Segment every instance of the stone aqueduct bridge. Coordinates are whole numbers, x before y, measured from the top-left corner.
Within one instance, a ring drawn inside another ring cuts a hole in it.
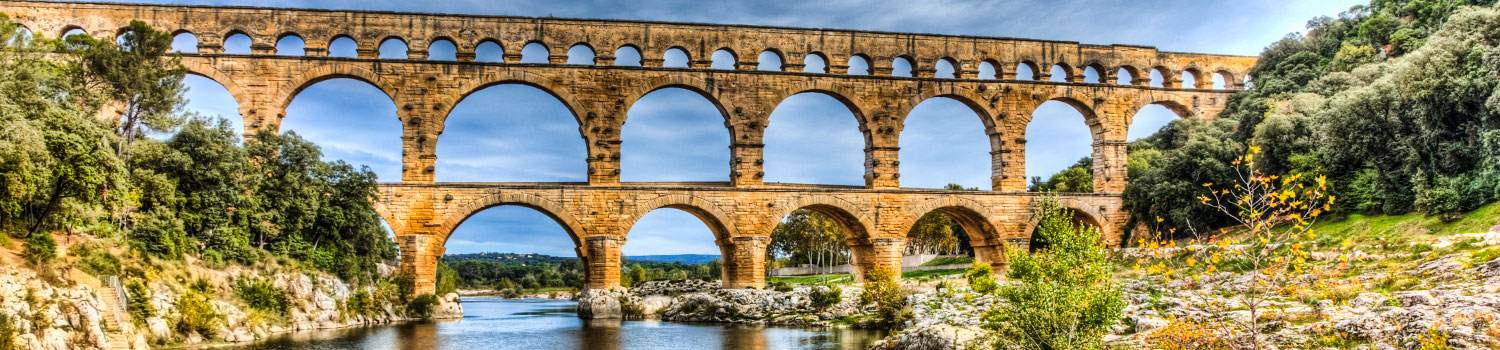
[[[970,233],[980,259],[999,262],[1003,240],[1026,240],[1035,224],[1028,206],[1038,195],[1025,192],[1025,131],[1033,110],[1046,101],[1062,101],[1081,111],[1092,131],[1096,194],[1062,194],[1059,199],[1117,243],[1125,219],[1119,195],[1126,183],[1126,131],[1137,109],[1159,103],[1185,117],[1211,118],[1222,110],[1231,91],[1211,90],[1211,74],[1221,75],[1233,91],[1255,60],[1250,57],[1164,52],[1148,47],[1003,38],[706,24],[293,9],[0,1],[0,10],[33,32],[53,37],[77,28],[97,36],[114,37],[134,18],[160,29],[196,34],[199,50],[181,59],[191,72],[220,82],[238,102],[247,129],[274,128],[284,116],[291,99],[306,86],[331,78],[356,78],[382,89],[395,103],[403,129],[402,142],[402,182],[381,184],[378,209],[398,237],[404,270],[416,274],[420,291],[433,291],[435,264],[451,231],[475,212],[498,205],[526,206],[548,214],[569,232],[587,269],[587,288],[617,287],[621,247],[632,224],[649,210],[666,207],[694,213],[711,228],[725,258],[724,286],[736,288],[762,285],[764,254],[773,227],[793,209],[807,208],[835,217],[847,231],[857,268],[898,264],[906,233],[918,217],[935,210],[952,215]],[[498,84],[524,84],[550,92],[575,115],[588,152],[588,183],[434,183],[436,147],[450,109],[471,92]],[[670,86],[698,92],[718,106],[732,140],[729,183],[620,183],[620,133],[630,106],[647,93]],[[763,183],[762,138],[771,111],[786,97],[805,92],[828,94],[851,109],[865,138],[865,187]],[[966,104],[980,117],[991,140],[993,191],[954,191],[900,188],[899,139],[906,114],[924,99],[947,97]],[[487,40],[501,45],[507,62],[519,62],[522,46],[538,42],[550,51],[549,64],[475,63],[475,47]],[[804,73],[800,64],[784,63],[782,72],[756,71],[755,54],[768,50],[793,63],[815,54],[827,62],[827,73]],[[377,59],[377,44],[392,37],[407,42],[409,59]],[[292,34],[306,41],[306,57],[275,56],[275,42]],[[441,39],[455,44],[457,61],[427,61],[426,46]],[[357,42],[358,58],[327,58],[329,42],[345,36]],[[247,34],[252,42],[249,55],[223,54],[223,39],[235,34]],[[734,70],[708,70],[710,53],[723,48],[739,57]],[[592,65],[566,64],[568,48],[582,44],[598,52]],[[614,49],[628,46],[640,52],[642,67],[614,67]],[[665,51],[676,48],[691,56],[686,68],[661,68]],[[895,58],[910,61],[914,77],[890,77]],[[847,64],[853,56],[868,61],[870,75],[849,75]],[[939,60],[955,66],[955,78],[934,78]],[[998,69],[997,79],[977,79],[977,68],[984,62]],[[1028,64],[1038,80],[1016,80],[1015,66]],[[1147,71],[1162,72],[1165,87],[1148,87]],[[1094,67],[1102,83],[1083,83],[1083,67]],[[1052,65],[1064,67],[1064,82],[1047,82]],[[1136,78],[1128,85],[1113,85],[1121,69]],[[1181,74],[1195,75],[1196,86],[1181,87]]]

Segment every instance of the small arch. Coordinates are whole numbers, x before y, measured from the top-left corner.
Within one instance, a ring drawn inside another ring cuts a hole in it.
[[[475,62],[484,62],[497,63],[504,62],[504,52],[502,47],[497,41],[488,39],[480,42],[475,48]]]
[[[523,46],[522,51],[522,57],[519,63],[536,63],[541,64],[550,63],[550,51],[546,46],[539,42],[530,42]]]
[[[1037,80],[1037,68],[1036,64],[1030,61],[1023,61],[1017,64],[1016,69],[1015,79],[1020,80]]]
[[[225,54],[250,54],[252,53],[251,49],[252,41],[249,35],[235,30],[225,37],[222,47]]]
[[[935,69],[935,78],[943,78],[950,79],[957,78],[956,66],[954,62],[951,58],[945,58],[938,60]]]
[[[763,71],[783,71],[783,62],[782,55],[773,49],[769,49],[761,52],[757,58],[757,69]]]
[[[848,64],[849,67],[847,71],[847,75],[869,75],[870,73],[868,58],[861,54],[851,55]]]
[[[1086,66],[1085,65],[1083,80],[1082,82],[1087,83],[1100,84],[1104,83],[1104,76],[1102,75],[1103,67],[1097,64],[1091,64]]]
[[[34,33],[30,29],[23,25],[17,24],[10,40],[3,45],[10,47],[23,47],[30,46],[34,39]]]
[[[1053,82],[1071,82],[1074,80],[1072,67],[1069,66],[1063,63],[1057,63],[1050,68],[1049,75],[1050,75],[1049,80]]]
[[[1136,78],[1139,77],[1139,70],[1131,66],[1121,66],[1116,71],[1116,84],[1129,86],[1136,85]]]
[[[74,25],[66,25],[59,33],[59,38],[66,38],[69,36],[80,34],[88,34],[86,30],[80,26]]]
[[[358,44],[353,38],[347,35],[340,35],[335,37],[330,41],[328,49],[328,57],[358,58]]]
[[[737,63],[738,63],[737,56],[733,51],[726,48],[722,49],[719,49],[712,53],[710,67],[711,69],[732,70],[736,69]]]
[[[980,63],[978,70],[977,78],[984,80],[993,80],[998,79],[999,71],[997,70],[998,64],[991,60],[985,60]]]
[[[1195,68],[1188,68],[1180,73],[1181,77],[1181,88],[1197,89],[1199,81],[1203,81],[1201,76],[1201,72]]]
[[[447,38],[439,38],[430,43],[427,49],[428,53],[427,60],[440,61],[457,61],[457,48],[455,43],[451,40]]]
[[[595,65],[595,53],[593,48],[584,43],[579,43],[570,47],[567,53],[567,64],[578,65]]]
[[[1169,70],[1163,67],[1156,67],[1151,70],[1150,75],[1150,81],[1149,86],[1158,88],[1165,87],[1165,82],[1171,78],[1168,74]]]
[[[1220,70],[1222,71],[1215,72],[1212,76],[1213,81],[1211,88],[1215,90],[1229,90],[1228,81],[1234,81],[1231,72]]]
[[[395,37],[390,37],[381,41],[381,43],[378,48],[378,58],[383,59],[409,59],[409,51],[407,43],[402,39]]]
[[[910,58],[906,56],[897,56],[892,61],[892,65],[891,76],[912,77],[915,70],[915,67]]]
[[[305,56],[305,42],[299,35],[288,33],[279,37],[275,46],[275,55],[282,56]]]
[[[187,31],[180,31],[174,34],[171,48],[172,52],[185,53],[198,53],[198,39],[196,35]]]
[[[614,53],[615,58],[614,63],[615,66],[642,66],[642,60],[639,49],[632,45],[624,45],[616,49]]]
[[[664,53],[662,67],[689,68],[688,64],[690,59],[685,49],[678,47],[672,47]]]
[[[805,55],[803,63],[803,72],[810,73],[828,73],[827,66],[827,59],[820,53],[815,52]]]

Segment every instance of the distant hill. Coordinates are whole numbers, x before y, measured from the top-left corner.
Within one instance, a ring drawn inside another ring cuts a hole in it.
[[[464,261],[470,261],[493,262],[505,265],[520,266],[534,266],[544,264],[559,264],[565,261],[578,259],[571,257],[559,257],[533,253],[529,254],[485,252],[486,253],[450,254],[443,257],[441,261],[449,263]]]
[[[676,255],[652,255],[626,256],[625,259],[629,262],[643,263],[648,262],[672,263],[675,262],[685,264],[706,264],[713,260],[717,260],[721,259],[721,255],[689,254],[680,254]]]
[[[560,257],[534,253],[530,254],[485,252],[485,253],[450,254],[443,257],[441,261],[449,263],[468,261],[497,262],[504,265],[521,266],[534,266],[542,264],[558,264],[565,261],[578,259],[574,257]],[[635,263],[670,263],[693,264],[706,264],[713,260],[721,259],[720,255],[690,254],[680,254],[676,255],[654,255],[626,256],[625,261]]]

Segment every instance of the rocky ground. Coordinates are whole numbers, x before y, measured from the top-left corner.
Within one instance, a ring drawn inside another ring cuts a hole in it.
[[[654,281],[638,284],[629,289],[603,290],[589,290],[578,296],[580,315],[606,318],[619,317],[638,319],[655,319],[668,321],[823,327],[848,325],[859,322],[859,316],[867,315],[869,310],[857,302],[861,289],[851,285],[818,286],[808,285],[794,287],[791,291],[780,292],[772,290],[744,289],[721,289],[718,281]],[[838,288],[841,297],[838,303],[819,308],[813,306],[811,294],[816,290],[827,291],[831,288]]]
[[[1314,290],[1323,297],[1312,298],[1295,295],[1272,298],[1262,318],[1272,324],[1264,334],[1266,339],[1282,348],[1343,349],[1422,349],[1423,340],[1457,349],[1491,349],[1500,347],[1500,258],[1477,260],[1492,256],[1484,251],[1500,245],[1500,231],[1436,238],[1433,246],[1464,245],[1448,251],[1368,253],[1358,252],[1351,255],[1364,257],[1354,264],[1364,267],[1347,279],[1329,281],[1328,286]],[[1242,289],[1250,280],[1247,274],[1218,273],[1193,284],[1184,279],[1171,283],[1129,273],[1121,273],[1128,303],[1121,321],[1105,341],[1120,348],[1152,348],[1143,340],[1157,332],[1182,332],[1171,327],[1174,320],[1203,320],[1209,312],[1186,301],[1206,295],[1225,305],[1230,320],[1248,322],[1250,315],[1236,298],[1212,297],[1224,291]],[[898,333],[878,343],[876,349],[936,349],[985,348],[978,316],[996,303],[991,297],[969,292],[964,286],[947,291],[923,291],[908,297],[914,317]]]

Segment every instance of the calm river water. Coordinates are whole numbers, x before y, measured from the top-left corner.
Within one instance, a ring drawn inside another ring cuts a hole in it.
[[[602,349],[613,350],[658,349],[686,350],[707,349],[864,349],[880,337],[881,332],[865,330],[752,327],[644,321],[585,321],[576,316],[575,303],[568,301],[526,299],[466,298],[462,300],[466,317],[459,321],[451,321],[314,332],[300,332],[273,338],[265,342],[235,348],[261,350],[302,349],[325,350],[364,349],[438,350],[499,349],[545,350],[550,349]]]

